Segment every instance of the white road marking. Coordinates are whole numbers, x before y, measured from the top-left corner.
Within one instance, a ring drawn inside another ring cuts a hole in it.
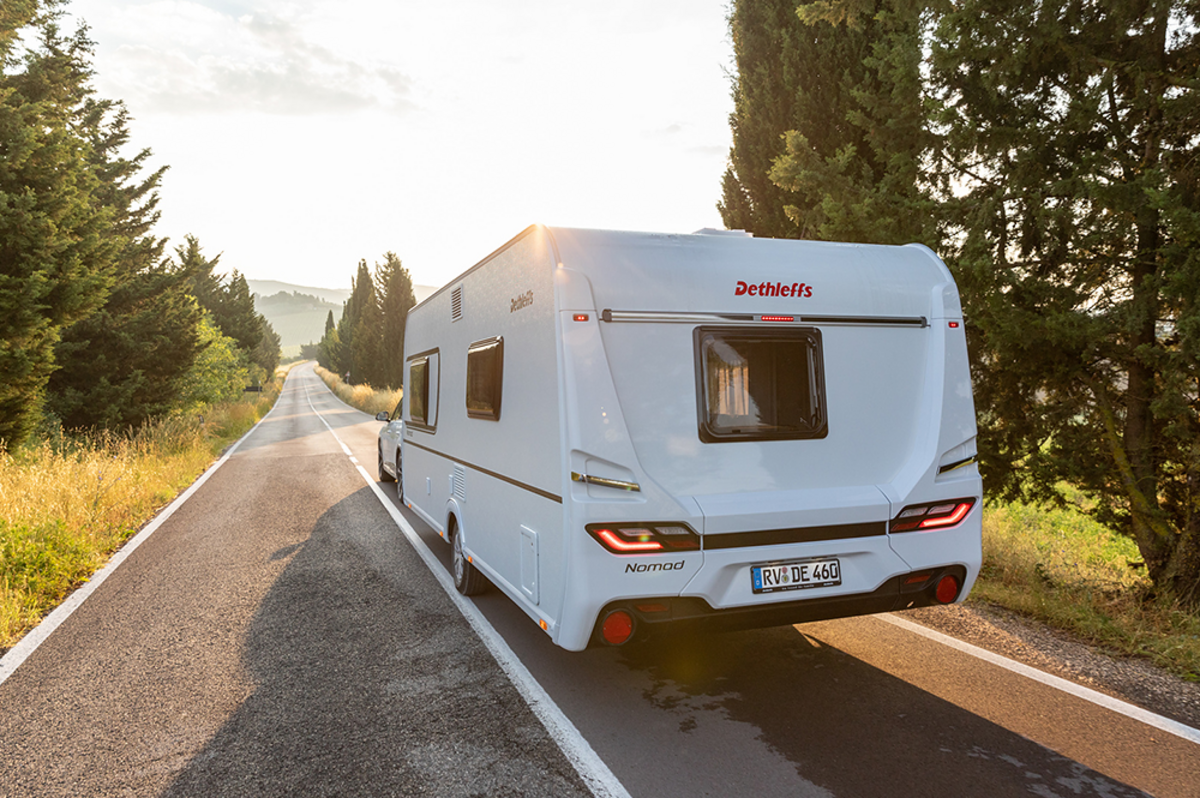
[[[1120,714],[1194,743],[1200,744],[1200,730],[1154,713],[1137,706],[1045,672],[905,619],[892,615],[876,615],[878,619],[957,650]]]
[[[278,404],[277,400],[271,410],[244,435],[228,448],[224,454],[182,493],[115,553],[104,567],[94,573],[88,582],[76,590],[0,659],[0,684],[4,683],[29,656],[96,591],[113,572],[190,498],[235,452],[240,446],[274,411]]]
[[[494,628],[474,604],[456,590],[450,576],[440,562],[396,507],[385,495],[374,478],[359,464],[356,469],[446,593],[467,621],[594,795],[598,798],[632,798],[626,789]],[[349,455],[349,450],[334,430],[313,405],[306,384],[305,393],[312,411],[322,422],[334,438]]]

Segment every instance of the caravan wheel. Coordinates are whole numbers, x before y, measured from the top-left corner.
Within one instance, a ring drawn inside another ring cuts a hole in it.
[[[469,596],[479,594],[486,589],[487,583],[486,579],[467,559],[463,551],[461,535],[455,525],[451,530],[453,551],[452,560],[452,570],[455,587],[461,594]]]

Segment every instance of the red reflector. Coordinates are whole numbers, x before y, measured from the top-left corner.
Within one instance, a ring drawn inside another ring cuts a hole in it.
[[[970,510],[973,504],[972,502],[962,502],[955,508],[951,514],[942,517],[934,518],[929,518],[921,522],[920,527],[924,529],[948,526],[952,526],[960,522]]]
[[[610,529],[602,529],[595,533],[611,550],[622,552],[646,552],[659,551],[663,549],[662,544],[656,541],[632,541],[624,540]]]
[[[794,321],[794,316],[769,316],[765,315],[760,317],[760,320],[764,322],[790,322]]]
[[[942,604],[947,604],[951,603],[957,598],[960,587],[958,581],[954,576],[946,575],[938,583],[936,588],[935,597],[938,602]]]
[[[930,575],[929,573],[910,575],[905,581],[905,584],[915,584],[927,581]]]
[[[950,322],[949,323],[949,328],[953,329],[957,329],[960,325],[958,322],[952,321]]]
[[[622,644],[628,640],[632,634],[633,628],[633,618],[627,611],[619,610],[611,613],[604,619],[601,625],[601,635],[604,642],[614,646]]]
[[[589,315],[580,313],[581,314],[574,314],[573,320],[577,322],[585,322],[589,320]]]

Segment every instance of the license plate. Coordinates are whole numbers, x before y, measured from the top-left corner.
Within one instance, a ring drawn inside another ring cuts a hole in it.
[[[840,563],[836,557],[816,560],[753,566],[751,572],[753,593],[759,594],[788,591],[830,586],[841,584]]]

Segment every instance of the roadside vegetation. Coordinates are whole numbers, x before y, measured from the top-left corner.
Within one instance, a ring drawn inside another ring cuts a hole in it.
[[[248,398],[201,407],[194,412],[151,421],[132,431],[63,434],[59,428],[10,452],[0,449],[0,653],[5,651],[105,563],[107,558],[211,465],[221,451],[244,434],[269,411],[279,393],[287,369],[280,369],[261,393],[248,394]]]
[[[991,603],[1041,621],[1119,655],[1144,657],[1190,681],[1200,681],[1200,614],[1157,590],[1147,575],[1136,543],[1129,537],[1115,533],[1075,507],[1049,508],[1015,502],[987,506],[983,522],[984,566],[969,602]]]
[[[393,413],[402,395],[402,389],[375,389],[366,384],[349,385],[340,377],[319,365],[314,370],[332,391],[345,403],[373,416],[381,412]]]

